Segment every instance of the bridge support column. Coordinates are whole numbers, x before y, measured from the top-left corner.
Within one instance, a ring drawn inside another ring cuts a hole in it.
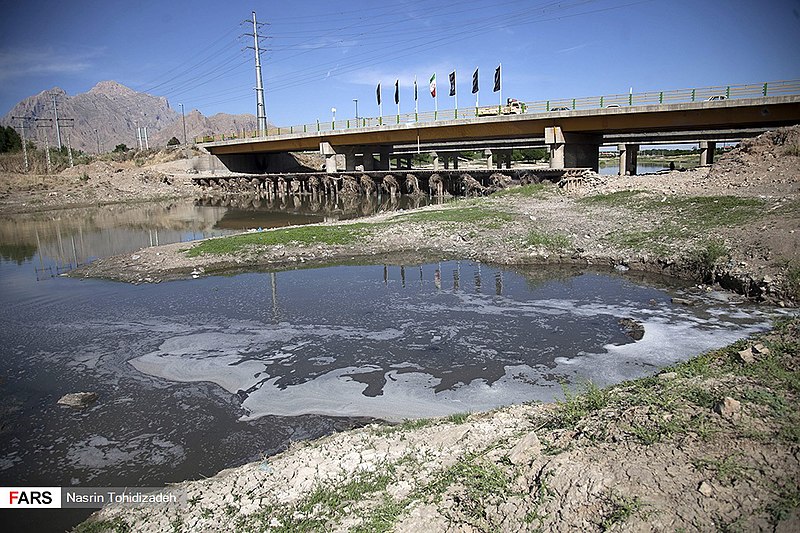
[[[375,164],[374,155],[373,157],[374,149],[372,146],[363,146],[363,155],[362,159],[363,167],[364,171],[370,171],[374,170]]]
[[[565,133],[559,126],[545,128],[545,143],[549,145],[550,151],[550,168],[556,169],[569,168],[592,168],[595,172],[599,171],[599,148],[603,138],[598,135],[575,133]]]
[[[486,168],[490,170],[493,168],[493,153],[491,149],[486,149],[485,148],[484,153],[486,157]]]
[[[349,147],[347,148],[340,148],[340,152],[344,155],[345,165],[345,171],[355,171],[356,165],[355,147]]]
[[[619,160],[619,176],[630,175],[635,175],[637,171],[638,161],[638,153],[639,145],[633,144],[618,144]]]
[[[328,173],[335,173],[338,171],[337,166],[336,156],[336,152],[332,146],[327,142],[320,142],[320,152],[325,158],[325,171]]]
[[[716,147],[716,143],[711,141],[700,141],[699,145],[700,153],[700,166],[711,165],[714,159],[714,154]]]
[[[504,156],[505,162],[505,168],[507,169],[511,169],[512,159],[512,150],[507,150]]]
[[[458,170],[458,164],[459,152],[455,152],[452,154],[453,168],[454,169]]]
[[[439,157],[436,151],[430,153],[430,155],[432,159],[433,168],[434,172],[439,170]]]
[[[390,170],[390,153],[391,151],[389,146],[380,146],[380,166],[379,170]]]

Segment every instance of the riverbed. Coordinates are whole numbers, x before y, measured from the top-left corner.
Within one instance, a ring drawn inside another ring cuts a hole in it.
[[[278,219],[317,221],[313,213],[277,211],[273,207],[224,205],[198,201],[61,211],[4,221],[0,229],[3,251],[0,272],[1,389],[6,400],[0,437],[0,479],[4,484],[62,486],[152,486],[204,476],[285,449],[289,443],[380,419],[393,421],[490,409],[504,404],[559,399],[563,386],[574,388],[587,381],[602,385],[653,373],[662,367],[769,327],[769,313],[726,293],[696,294],[690,284],[625,272],[554,267],[507,269],[469,261],[447,261],[422,264],[349,266],[240,274],[135,286],[107,281],[67,279],[59,274],[80,263],[115,253],[134,253],[142,247],[279,224]],[[98,392],[99,400],[84,411],[55,405],[61,395],[76,391]],[[645,336],[636,342],[619,323],[625,317],[644,325]],[[675,305],[670,299],[692,293],[695,306]]]

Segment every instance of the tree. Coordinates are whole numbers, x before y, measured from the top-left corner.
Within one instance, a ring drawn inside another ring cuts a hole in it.
[[[181,144],[179,140],[174,136],[167,142],[167,146],[176,146]]]
[[[22,149],[22,141],[20,136],[14,128],[9,126],[5,127],[0,127],[0,153],[18,151]]]
[[[116,153],[124,152],[128,151],[128,147],[123,143],[124,144],[119,144],[114,148],[113,152],[118,152]]]

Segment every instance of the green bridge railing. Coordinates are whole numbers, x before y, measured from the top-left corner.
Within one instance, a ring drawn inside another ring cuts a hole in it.
[[[517,114],[534,114],[558,112],[566,110],[583,110],[613,107],[629,107],[649,105],[687,103],[695,102],[791,95],[800,95],[800,80],[768,82],[757,84],[718,86],[667,91],[619,94],[590,97],[521,102]],[[473,118],[504,114],[507,106],[495,105],[413,113],[394,114],[377,117],[363,117],[333,121],[318,121],[313,123],[282,127],[270,127],[266,133],[266,138],[287,135],[336,131],[367,127],[389,126]],[[243,131],[194,138],[196,143],[241,139],[259,138],[258,131]]]

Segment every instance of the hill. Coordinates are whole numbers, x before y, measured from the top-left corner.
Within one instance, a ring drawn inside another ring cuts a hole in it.
[[[63,146],[70,142],[72,147],[90,153],[107,152],[119,144],[125,144],[130,147],[137,147],[137,127],[146,127],[150,147],[163,146],[173,136],[183,141],[183,122],[180,112],[174,109],[166,98],[138,92],[115,81],[101,81],[87,92],[71,96],[58,86],[25,99],[12,108],[10,112],[0,119],[0,125],[13,127],[19,131],[19,121],[12,117],[27,117],[25,137],[43,147],[45,143],[45,134],[51,147],[56,145],[56,131],[51,125],[54,118],[53,96],[56,102]],[[195,109],[186,114],[186,133],[188,141],[197,136],[215,133],[256,129],[256,116],[248,114],[232,115],[220,113],[207,118]],[[51,119],[47,122],[40,121],[37,126],[37,119]]]

